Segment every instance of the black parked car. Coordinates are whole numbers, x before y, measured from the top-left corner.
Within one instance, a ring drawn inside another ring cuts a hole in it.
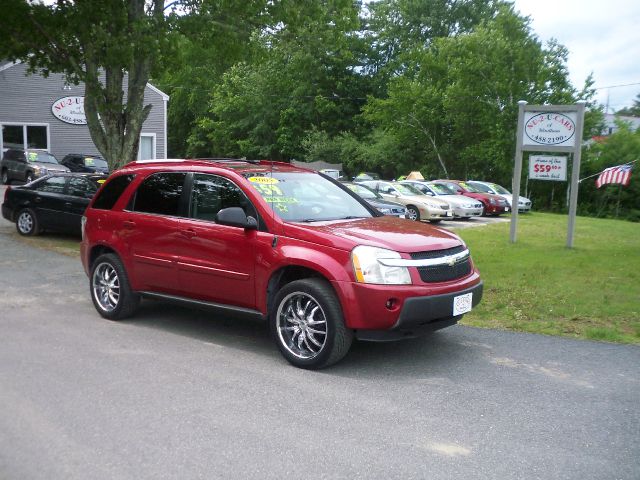
[[[343,184],[366,201],[366,202],[386,215],[390,215],[402,218],[406,218],[406,207],[399,203],[389,201],[383,198],[381,195],[367,187],[359,183],[342,182]]]
[[[59,164],[55,156],[43,150],[29,149],[10,148],[6,150],[0,163],[0,174],[2,183],[9,185],[13,179],[29,183],[37,178],[52,174],[70,171],[67,167]]]
[[[107,176],[100,174],[67,174],[48,175],[25,186],[7,187],[2,206],[2,214],[5,219],[16,223],[17,231],[22,235],[36,235],[45,230],[50,230],[77,234],[81,234],[81,219],[89,202]]]
[[[101,157],[96,155],[74,154],[68,154],[62,159],[61,164],[69,168],[70,171],[75,172],[100,173],[108,174],[109,170],[108,163]]]

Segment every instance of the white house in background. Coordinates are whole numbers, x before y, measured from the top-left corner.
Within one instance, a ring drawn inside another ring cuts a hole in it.
[[[45,150],[55,155],[60,161],[66,154],[74,153],[100,155],[91,138],[84,114],[83,106],[85,89],[84,84],[69,85],[62,74],[51,74],[46,78],[38,74],[28,75],[26,64],[0,61],[0,152],[4,152],[7,148],[36,148]],[[151,111],[142,128],[138,159],[167,158],[167,103],[170,97],[148,83],[145,90],[144,103],[153,105]]]
[[[618,130],[618,128],[615,122],[616,119],[621,120],[630,124],[633,131],[640,128],[640,117],[626,116],[617,115],[613,114],[605,114],[604,117],[605,126],[602,133],[603,136],[608,136]]]

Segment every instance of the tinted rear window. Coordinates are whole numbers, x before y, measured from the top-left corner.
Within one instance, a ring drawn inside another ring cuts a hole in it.
[[[121,175],[109,181],[99,193],[93,205],[93,208],[108,210],[112,209],[118,199],[134,178],[134,175]]]
[[[136,193],[132,210],[138,212],[151,213],[155,214],[177,216],[179,212],[181,197],[186,173],[180,172],[173,172],[169,173],[157,173],[150,176],[141,183]]]

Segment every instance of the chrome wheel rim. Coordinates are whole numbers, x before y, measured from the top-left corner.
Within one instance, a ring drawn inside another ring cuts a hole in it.
[[[412,208],[410,208],[407,210],[408,218],[411,220],[416,221],[418,217],[418,214],[416,210]]]
[[[277,313],[277,330],[280,342],[291,354],[301,359],[313,359],[321,353],[327,341],[327,324],[326,317],[321,307],[313,297],[303,292],[294,292],[285,297],[279,305]]]
[[[19,216],[17,221],[17,225],[20,232],[24,234],[28,234],[32,231],[34,223],[33,219],[30,213],[26,212],[22,212]]]
[[[118,274],[112,265],[106,262],[98,265],[94,271],[92,281],[92,292],[97,303],[103,311],[112,312],[118,305],[120,294],[120,286]]]

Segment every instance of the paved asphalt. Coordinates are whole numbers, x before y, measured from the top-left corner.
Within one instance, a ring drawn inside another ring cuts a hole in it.
[[[294,369],[281,358],[262,324],[219,317],[159,302],[144,302],[138,316],[124,323],[101,320],[90,302],[87,279],[77,259],[27,246],[18,239],[14,226],[0,219],[0,479],[201,479],[220,478],[257,479],[640,479],[640,348],[454,326],[426,338],[390,344],[357,343],[342,363],[318,373]]]

